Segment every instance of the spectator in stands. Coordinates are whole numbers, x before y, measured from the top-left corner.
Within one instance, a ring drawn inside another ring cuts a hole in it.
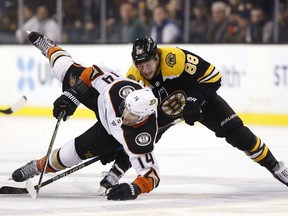
[[[194,43],[206,43],[207,41],[207,35],[210,19],[206,4],[205,3],[204,1],[198,0],[192,8],[192,15],[191,19],[190,24],[189,42]]]
[[[167,4],[166,3],[166,8],[169,16],[180,28],[182,31],[184,28],[184,15],[183,0],[169,0]]]
[[[223,38],[223,42],[226,43],[245,43],[245,40],[248,29],[249,21],[250,21],[249,17],[251,17],[246,13],[250,13],[247,11],[243,11],[241,12],[235,11],[229,15],[229,22],[227,27],[227,31],[224,36]]]
[[[15,30],[16,30],[17,14],[15,11],[15,7],[10,3],[5,4],[5,2],[4,1],[0,1],[0,44],[13,43],[13,44],[16,43]]]
[[[24,24],[23,29],[17,29],[16,34],[17,39],[20,43],[24,42],[25,35],[27,30],[40,32],[41,33],[46,35],[50,38],[57,43],[61,43],[61,35],[60,28],[56,21],[49,17],[49,13],[48,8],[44,5],[42,5],[37,8],[35,16],[34,16],[27,20]]]
[[[25,22],[30,19],[33,15],[33,12],[31,8],[26,5],[24,5],[23,8],[23,14],[24,18],[23,16]]]
[[[138,11],[138,17],[140,21],[147,29],[148,27],[148,32],[149,30],[149,26],[150,22],[151,12],[152,11],[148,10],[146,2],[142,0],[143,1],[139,1],[137,5]]]
[[[11,32],[12,28],[11,28],[12,26],[11,19],[8,18],[10,17],[7,17],[2,11],[0,7],[0,31],[1,33],[6,32]]]
[[[211,43],[224,43],[225,41],[225,35],[227,32],[227,30],[229,22],[228,10],[227,6],[224,2],[220,1],[218,1],[211,4],[211,15],[212,19],[209,25],[208,36],[208,42]]]
[[[80,40],[81,35],[82,35],[84,30],[83,25],[83,23],[79,20],[81,19],[77,19],[72,23],[70,25],[70,23],[65,26],[63,33],[63,42],[66,43],[75,44],[82,43],[82,40]]]
[[[248,28],[250,21],[250,15],[249,11],[245,11],[247,10],[238,13],[237,20],[239,28],[238,35],[239,33],[238,40],[232,42],[239,43],[244,43],[247,41],[245,40],[248,29]]]
[[[236,14],[244,9],[244,7],[243,0],[228,0],[227,4],[229,8],[231,14]]]
[[[258,7],[254,7],[251,11],[251,21],[247,31],[246,40],[247,43],[272,43],[273,41],[273,22],[268,20],[267,20],[262,8]]]
[[[106,0],[106,18],[105,22],[106,34],[106,39],[105,37],[106,43],[108,38],[108,42],[113,41],[115,28],[117,21],[120,20],[119,8],[120,8],[121,3],[123,3],[123,0]]]
[[[278,19],[279,27],[278,25],[279,29],[278,38],[277,42],[280,43],[288,43],[288,11],[287,7],[283,4],[280,4],[279,11],[277,19]]]
[[[149,27],[144,24],[137,16],[137,11],[134,7],[132,3],[128,2],[121,4],[119,10],[120,20],[117,20],[113,29],[109,36],[108,41],[109,42],[131,43],[135,41],[138,37],[143,37],[148,34],[149,34]]]
[[[178,43],[182,42],[182,34],[178,25],[169,17],[165,7],[164,7],[160,5],[156,7],[155,7],[153,11],[153,20],[151,28],[150,36],[158,43]]]

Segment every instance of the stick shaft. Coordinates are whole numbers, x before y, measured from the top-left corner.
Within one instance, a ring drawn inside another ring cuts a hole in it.
[[[52,137],[48,148],[45,160],[44,166],[41,172],[38,183],[36,186],[36,199],[37,197],[41,187],[42,183],[43,176],[46,170],[48,163],[49,159],[53,146],[58,130],[60,123],[65,113],[63,111],[60,115],[60,116],[57,121]]]
[[[62,178],[75,172],[95,162],[101,159],[100,158],[99,156],[98,156],[94,158],[81,164],[70,169],[49,179],[45,181],[41,184],[41,187],[43,187]],[[37,186],[36,184],[35,188],[35,190]]]
[[[72,168],[51,178],[45,181],[41,184],[41,187],[43,187],[52,183],[66,176],[78,171],[79,170],[101,159],[99,158],[101,157],[97,156],[87,161]],[[27,194],[28,192],[26,188],[21,188],[6,186],[4,186],[0,188],[0,194]],[[37,189],[37,186],[39,185],[35,185],[34,188]]]

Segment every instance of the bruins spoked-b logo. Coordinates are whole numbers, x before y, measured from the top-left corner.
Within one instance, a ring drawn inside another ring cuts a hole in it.
[[[145,146],[149,145],[152,139],[150,134],[146,132],[145,132],[138,134],[135,139],[136,144],[140,146]]]
[[[136,80],[135,76],[131,74],[129,74],[127,78],[132,80]]]
[[[126,86],[122,87],[119,91],[119,96],[124,99],[128,96],[126,95],[128,95],[133,91],[136,89],[132,86]]]
[[[173,67],[176,63],[176,55],[171,52],[169,53],[168,53],[165,59],[166,64],[171,67]]]
[[[163,100],[162,101],[159,107],[162,112],[163,113],[168,116],[171,117],[177,117],[181,115],[186,100],[186,96],[185,92],[181,91],[177,91],[175,92],[174,92]]]

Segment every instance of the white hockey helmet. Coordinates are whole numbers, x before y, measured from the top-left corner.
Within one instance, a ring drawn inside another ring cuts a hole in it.
[[[126,97],[125,102],[125,107],[132,113],[137,115],[141,117],[145,117],[157,112],[157,108],[158,102],[157,98],[153,95],[152,91],[147,88],[142,88],[144,89],[139,89],[132,92]]]

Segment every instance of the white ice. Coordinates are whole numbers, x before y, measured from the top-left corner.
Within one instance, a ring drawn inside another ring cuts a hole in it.
[[[97,162],[42,188],[36,201],[26,194],[18,195],[0,195],[0,215],[6,216],[19,215],[23,216],[44,215],[67,215],[71,216],[105,215],[126,216],[131,215],[174,216],[195,215],[199,216],[214,215],[225,215],[229,216],[248,215],[275,216],[288,214],[288,188],[277,180],[264,168],[250,160],[245,154],[226,143],[224,139],[216,138],[213,133],[203,126],[198,124],[192,127],[181,123],[167,131],[161,140],[156,146],[156,153],[161,172],[161,182],[158,188],[148,194],[141,195],[134,201],[109,201],[104,197],[99,197],[95,195],[101,179],[101,172],[109,170],[111,164],[104,166]],[[23,165],[32,159],[36,159],[46,154],[56,122],[54,118],[37,118],[0,115],[0,186],[10,186],[25,187],[25,183],[17,183],[7,180],[15,169]],[[249,125],[250,129],[264,141],[278,160],[282,160],[288,164],[287,127],[273,127]],[[61,122],[54,146],[54,148],[59,147],[71,138],[77,136],[94,124],[94,119],[76,119],[72,117],[66,122]],[[130,170],[121,181],[126,182],[132,181],[136,177],[134,170]],[[44,175],[44,181],[51,177],[55,174]],[[39,176],[32,179],[35,185],[37,184]]]

